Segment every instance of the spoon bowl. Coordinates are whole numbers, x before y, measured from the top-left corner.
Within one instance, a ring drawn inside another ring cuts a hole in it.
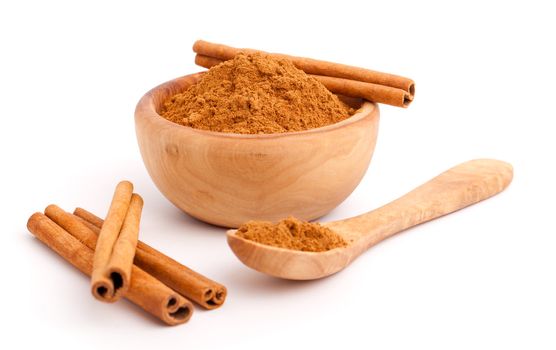
[[[242,263],[258,271],[280,278],[296,280],[309,280],[322,278],[342,270],[366,250],[383,240],[406,229],[453,212],[488,198],[504,190],[513,179],[513,167],[509,164],[498,160],[480,159],[466,162],[450,169],[394,201],[373,211],[352,218],[322,224],[349,242],[347,246],[322,252],[307,252],[280,248],[262,244],[237,236],[235,230],[227,230],[227,239],[229,246]]]
[[[236,230],[227,230],[227,241],[229,246],[242,263],[260,272],[284,279],[301,280],[308,280],[320,278],[333,274],[341,270],[350,263],[352,259],[355,255],[353,251],[355,245],[350,244],[347,248],[337,248],[322,252],[307,252],[270,246],[255,242],[236,235]]]

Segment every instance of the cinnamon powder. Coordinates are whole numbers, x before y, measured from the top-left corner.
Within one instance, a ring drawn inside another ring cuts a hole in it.
[[[244,238],[250,240],[267,245],[295,250],[315,252],[320,252],[332,249],[346,246],[347,242],[340,236],[329,229],[317,223],[313,223],[305,222],[291,217],[281,221],[276,224],[264,221],[249,221],[238,228],[236,235]]]
[[[341,121],[353,114],[354,110],[339,100],[337,96],[328,91],[323,84],[298,69],[287,59],[274,57],[260,53],[245,54],[241,53],[231,60],[222,63],[210,69],[199,81],[184,92],[172,96],[164,105],[161,111],[163,117],[175,123],[199,129],[230,133],[253,134],[295,132],[320,127]]]

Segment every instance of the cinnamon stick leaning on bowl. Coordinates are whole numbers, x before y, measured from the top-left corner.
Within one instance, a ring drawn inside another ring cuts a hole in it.
[[[193,312],[193,307],[191,302],[172,290],[140,268],[133,266],[129,288],[125,297],[145,310],[169,325],[176,325],[188,322]],[[51,219],[42,213],[35,213],[29,219],[27,225],[30,232],[46,245],[85,274],[91,276],[93,269],[94,246],[90,236],[92,234],[96,242],[96,235],[91,232],[90,234],[79,237],[74,236],[68,232]],[[49,206],[49,213],[55,217],[64,211],[54,206]],[[74,222],[66,223],[72,227],[74,232],[79,226],[79,222],[76,217]],[[86,232],[87,228],[81,227],[82,232]]]
[[[146,244],[138,240],[134,263],[138,266],[146,271],[177,292],[181,294],[207,309],[214,309],[220,307],[226,299],[227,291],[224,286],[190,269]],[[76,208],[74,212],[75,216],[82,219],[95,234],[99,234],[104,221],[100,218],[84,209],[80,208]]]
[[[411,79],[395,75],[347,65],[308,58],[275,53],[269,53],[259,50],[234,48],[229,46],[198,40],[193,44],[193,51],[197,53],[195,60],[195,64],[208,68],[232,58],[240,52],[260,52],[288,59],[298,68],[317,79],[332,92],[353,97],[360,97],[375,102],[401,107],[408,107],[414,98],[415,90],[415,84]]]

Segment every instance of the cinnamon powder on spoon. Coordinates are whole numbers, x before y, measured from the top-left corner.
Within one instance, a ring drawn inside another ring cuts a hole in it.
[[[312,223],[301,221],[292,217],[290,217],[275,224],[271,222],[261,221],[250,221],[244,224],[237,229],[236,235],[243,238],[267,245],[288,249],[313,252],[320,252],[346,246],[347,242],[340,236],[328,228],[316,223]]]
[[[287,59],[274,57],[260,53],[246,54],[240,53],[233,59],[217,65],[204,74],[201,79],[187,90],[173,96],[165,102],[160,114],[165,118],[175,123],[199,129],[229,133],[252,134],[264,134],[300,131],[324,126],[342,121],[354,113],[353,109],[341,101],[321,83],[298,69]]]

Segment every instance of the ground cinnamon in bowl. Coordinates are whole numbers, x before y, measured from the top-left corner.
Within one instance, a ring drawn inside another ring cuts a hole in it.
[[[345,119],[353,114],[354,110],[329,91],[324,85],[295,67],[290,60],[260,53],[240,54],[233,58],[212,68],[202,76],[201,80],[182,93],[178,93],[166,101],[160,113],[163,117],[175,123],[199,129],[229,133],[252,134],[263,134],[293,132],[316,128],[336,123]]]
[[[237,230],[236,235],[243,238],[267,245],[288,249],[313,252],[320,252],[330,250],[336,248],[344,247],[348,244],[343,238],[329,229],[317,223],[312,223],[301,221],[295,218],[291,217],[275,223],[264,221],[250,221],[240,226]]]

